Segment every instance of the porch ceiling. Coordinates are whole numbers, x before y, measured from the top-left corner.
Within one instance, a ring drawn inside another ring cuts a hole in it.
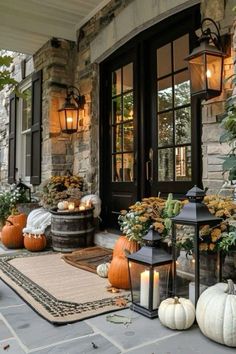
[[[62,38],[74,41],[76,40],[76,30],[90,18],[100,9],[107,4],[110,0],[6,0],[0,0],[0,49],[5,49],[28,54],[33,54],[48,40],[52,37]]]

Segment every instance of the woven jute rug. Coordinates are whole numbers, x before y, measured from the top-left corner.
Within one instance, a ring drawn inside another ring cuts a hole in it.
[[[117,293],[111,293],[106,290],[109,283],[107,279],[101,278],[96,274],[71,266],[63,261],[60,254],[45,254],[47,255],[30,256],[23,255],[7,256],[0,257],[0,276],[4,282],[8,285],[39,314],[48,321],[57,324],[64,324],[73,322],[120,309],[120,303],[129,299],[129,293],[124,291]]]
[[[99,264],[105,263],[111,261],[112,257],[112,250],[111,250],[97,246],[93,246],[95,247],[90,247],[72,252],[73,253],[63,255],[62,258],[64,260],[68,263],[74,266],[91,272],[96,273],[96,269]]]

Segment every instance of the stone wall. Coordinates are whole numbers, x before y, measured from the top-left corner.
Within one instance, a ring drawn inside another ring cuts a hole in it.
[[[224,82],[222,94],[220,96],[202,103],[202,121],[203,125],[202,130],[203,177],[203,186],[209,188],[208,193],[218,193],[221,189],[228,176],[226,172],[223,176],[223,170],[222,165],[223,161],[222,157],[226,156],[230,149],[229,145],[226,143],[220,144],[219,140],[223,130],[220,126],[220,124],[225,112],[225,101],[232,93],[232,89],[233,89],[231,80],[225,81]],[[224,0],[218,0],[210,1],[203,0],[201,9],[202,11],[202,18],[211,17],[219,25],[221,36],[226,34],[230,37],[228,43],[226,46],[227,52],[227,56],[224,61],[224,79],[228,78],[233,73],[234,67],[235,47],[234,49],[232,39],[234,30],[232,25],[234,18],[234,14],[232,10],[234,5],[232,1],[227,1],[224,7]]]
[[[3,189],[9,186],[7,182],[8,178],[8,140],[9,118],[9,96],[11,92],[11,86],[6,86],[0,93],[0,189]],[[14,53],[8,53],[4,51],[0,51],[0,55],[11,55],[13,58],[13,62],[9,69],[11,72],[12,76],[16,81],[20,82],[22,79],[21,61],[26,60],[27,63],[30,63],[30,59],[27,55]],[[30,70],[30,65],[27,66],[27,70]]]

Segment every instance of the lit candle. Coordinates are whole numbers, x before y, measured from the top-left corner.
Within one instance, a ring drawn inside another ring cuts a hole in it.
[[[149,281],[150,273],[147,269],[145,271],[141,273],[141,278],[140,297],[140,305],[148,308],[149,304]],[[153,309],[155,309],[159,306],[160,302],[160,297],[159,278],[159,272],[155,271],[154,270],[153,285]]]
[[[140,296],[140,305],[148,308],[149,300],[149,272],[150,271],[146,270],[145,271],[141,273],[141,279]]]
[[[73,202],[69,202],[68,205],[68,210],[73,211],[75,208],[75,203]]]
[[[79,210],[85,210],[85,206],[84,205],[80,205],[79,208]]]

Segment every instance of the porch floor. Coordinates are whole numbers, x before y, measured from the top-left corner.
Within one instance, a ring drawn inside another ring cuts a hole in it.
[[[89,319],[71,324],[60,326],[53,325],[43,319],[37,314],[13,291],[0,280],[0,353],[9,353],[20,354],[24,353],[53,354],[85,354],[89,353],[104,354],[129,353],[142,354],[226,354],[234,353],[235,349],[222,346],[209,340],[203,336],[196,325],[189,330],[180,332],[170,330],[162,326],[158,319],[151,320],[128,309],[122,310],[115,313],[131,318],[131,323],[127,325],[110,323],[106,319],[106,315],[102,315]],[[110,245],[118,236],[104,233],[106,235],[96,235],[95,240],[99,238],[101,243],[104,236],[111,241]],[[13,251],[6,251],[0,247],[0,255],[12,252]]]

